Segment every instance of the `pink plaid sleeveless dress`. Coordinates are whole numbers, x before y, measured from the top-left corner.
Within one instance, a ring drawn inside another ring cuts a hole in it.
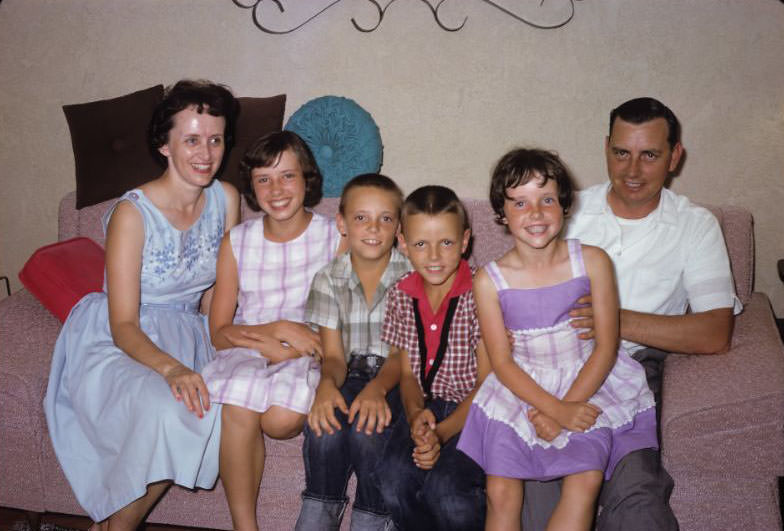
[[[305,304],[313,278],[317,271],[333,259],[341,238],[333,220],[314,213],[306,230],[295,239],[285,242],[271,242],[264,237],[263,217],[247,221],[233,228],[230,233],[231,245],[237,265],[239,282],[238,307],[234,320],[235,324],[261,324],[282,320],[303,322]],[[214,360],[205,367],[202,373],[213,402],[236,405],[262,413],[274,405],[305,414],[310,409],[320,377],[319,363],[307,356],[272,364],[260,353],[252,349],[237,347],[218,351]]]
[[[588,470],[603,470],[608,479],[619,460],[631,451],[646,448],[657,448],[656,422],[653,396],[647,385],[643,367],[621,349],[615,365],[601,387],[589,401],[603,410],[594,426],[584,433],[563,430],[551,443],[539,438],[527,415],[529,406],[507,388],[492,373],[485,379],[471,406],[458,446],[490,475],[544,481]],[[578,339],[578,331],[570,326],[568,313],[578,298],[590,292],[590,281],[585,271],[579,240],[567,240],[571,262],[573,278],[557,285],[534,289],[515,289],[509,287],[495,262],[488,263],[486,270],[496,287],[506,326],[514,336],[513,357],[516,363],[544,389],[558,398],[565,396],[593,349],[594,341]]]

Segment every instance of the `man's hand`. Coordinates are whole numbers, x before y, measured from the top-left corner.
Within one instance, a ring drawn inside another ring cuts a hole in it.
[[[543,413],[539,412],[536,408],[530,408],[528,411],[528,417],[535,429],[538,437],[546,441],[550,442],[556,438],[561,432],[562,428],[558,422]]]
[[[367,435],[371,435],[374,430],[378,433],[382,433],[384,429],[391,421],[391,411],[386,400],[383,390],[380,385],[371,379],[353,401],[348,414],[348,420],[349,424],[354,423],[354,419],[358,414],[356,428],[358,432],[364,430]]]
[[[595,337],[592,300],[592,296],[589,294],[578,299],[575,306],[569,311],[569,316],[572,317],[571,326],[578,329],[582,329],[578,337],[585,340],[592,339]]]
[[[554,419],[564,428],[576,432],[583,432],[593,426],[601,412],[599,408],[587,402],[575,402],[561,401],[555,413]]]
[[[345,401],[342,395],[333,382],[328,378],[322,378],[317,390],[313,405],[308,415],[308,424],[315,434],[320,437],[324,431],[331,435],[337,430],[341,430],[341,425],[335,414],[336,408],[348,415],[348,409]]]

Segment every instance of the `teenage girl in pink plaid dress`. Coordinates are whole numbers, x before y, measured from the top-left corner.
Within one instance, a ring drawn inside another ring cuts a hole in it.
[[[498,260],[489,264],[476,275],[474,285],[480,328],[495,373],[488,376],[474,399],[458,446],[486,471],[488,507],[486,529],[520,529],[524,480],[547,480],[564,477],[561,498],[549,522],[548,528],[589,529],[594,515],[595,501],[604,477],[609,477],[620,458],[634,450],[657,447],[654,401],[641,366],[619,347],[619,305],[611,261],[601,249],[560,238],[565,214],[572,202],[572,188],[568,171],[555,153],[519,148],[502,157],[492,176],[490,199],[498,219],[514,237],[514,247]],[[577,299],[589,293],[593,296],[595,340],[580,340],[567,315]],[[515,337],[510,349],[507,330]]]
[[[202,370],[211,401],[223,404],[220,450],[220,471],[235,529],[257,530],[256,505],[265,459],[264,435],[279,439],[292,438],[300,432],[312,403],[320,375],[318,360],[321,354],[320,336],[303,323],[305,303],[314,274],[335,257],[340,243],[340,236],[334,222],[307,209],[317,204],[321,197],[322,178],[308,146],[294,133],[283,131],[265,136],[251,146],[241,162],[245,197],[250,207],[264,211],[264,215],[235,227],[223,241],[219,252],[215,290],[209,317],[212,342],[218,350],[216,358]]]

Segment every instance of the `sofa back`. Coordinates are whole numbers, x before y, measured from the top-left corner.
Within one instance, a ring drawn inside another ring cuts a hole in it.
[[[737,294],[742,303],[746,304],[750,299],[753,286],[754,257],[752,216],[748,210],[740,207],[725,205],[719,206],[705,205],[717,218],[721,226],[728,249]],[[512,239],[503,228],[495,223],[493,213],[488,200],[472,199],[465,199],[464,202],[470,216],[473,235],[471,261],[475,266],[480,266],[499,256],[512,246]],[[58,239],[62,240],[78,236],[87,236],[103,246],[105,238],[103,232],[101,222],[102,217],[115,200],[106,201],[95,205],[76,210],[75,205],[75,192],[70,192],[60,202]],[[324,198],[313,210],[331,217],[337,212],[338,198]],[[261,215],[249,209],[243,201],[241,216],[243,220]]]

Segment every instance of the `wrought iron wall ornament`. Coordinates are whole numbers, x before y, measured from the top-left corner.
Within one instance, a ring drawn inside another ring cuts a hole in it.
[[[343,0],[333,0],[301,22],[288,29],[279,30],[270,28],[264,22],[261,7],[266,0],[232,0],[235,5],[242,8],[251,10],[253,22],[257,28],[266,33],[279,35],[291,33],[301,28],[328,10],[341,2]],[[492,0],[479,0],[518,21],[536,29],[554,29],[562,27],[569,23],[573,18],[575,13],[575,1],[581,0],[566,0],[569,9],[560,20],[549,24],[535,22]],[[458,26],[450,26],[444,23],[441,18],[440,9],[448,0],[419,0],[429,8],[437,25],[442,29],[449,32],[455,32],[461,30],[467,22],[467,15]],[[359,24],[353,16],[350,20],[353,26],[359,31],[367,33],[374,31],[380,26],[387,10],[396,0],[389,0],[383,8],[381,3],[375,0],[367,0],[375,9],[377,17],[375,25],[365,27]],[[285,13],[284,0],[268,0],[276,6],[280,13]],[[539,8],[544,8],[545,0],[539,0]],[[531,0],[520,0],[521,3],[526,2],[531,3]]]

